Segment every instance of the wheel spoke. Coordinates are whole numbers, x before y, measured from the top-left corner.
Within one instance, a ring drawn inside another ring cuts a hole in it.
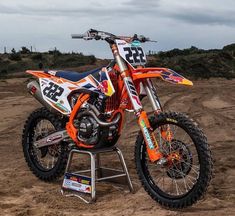
[[[196,165],[190,164],[184,161],[180,161],[187,165],[190,165],[191,167],[192,172],[193,170],[198,176],[199,173],[200,167]],[[196,170],[197,168],[198,170],[199,171]],[[194,167],[196,168],[193,168]]]
[[[58,158],[57,159],[56,154],[59,154],[59,148],[50,147],[52,148],[50,153],[48,149],[50,148],[49,146],[47,150],[43,149],[39,149],[34,147],[33,149],[33,153],[35,156],[35,158],[40,166],[44,169],[48,170],[53,168],[54,167],[56,163]],[[36,126],[34,130],[34,141],[38,140],[36,139],[41,139],[46,136],[53,131],[55,131],[55,129],[51,122],[47,120],[43,119],[44,120],[39,121]],[[45,156],[44,153],[42,152],[47,151]],[[43,154],[43,159],[42,157]]]
[[[173,132],[173,138],[176,137],[177,132],[178,128],[178,127],[175,126],[177,125],[172,125],[173,129],[174,127]]]

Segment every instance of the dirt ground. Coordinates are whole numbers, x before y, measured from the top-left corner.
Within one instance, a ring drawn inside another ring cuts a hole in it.
[[[135,194],[131,194],[125,189],[108,184],[102,183],[98,183],[98,199],[96,203],[91,205],[86,204],[75,198],[69,198],[63,197],[60,193],[60,187],[62,182],[62,178],[55,182],[51,183],[46,183],[39,180],[29,171],[24,159],[21,146],[21,135],[24,122],[27,117],[35,108],[40,106],[26,91],[27,79],[19,79],[0,81],[0,215],[19,215],[17,216],[30,215],[101,215],[105,216],[114,215],[146,215],[144,216],[157,215],[161,216],[166,215],[235,215],[235,80],[213,79],[194,82],[194,87],[190,88],[172,85],[161,82],[158,87],[160,98],[164,106],[165,110],[173,110],[187,113],[197,121],[204,130],[208,138],[208,141],[211,146],[214,159],[214,176],[208,192],[204,199],[200,201],[194,206],[181,211],[171,211],[163,208],[150,198],[140,185],[135,171],[134,158],[134,147],[135,139],[138,129],[134,117],[128,113],[126,123],[123,134],[119,142],[119,146],[123,151],[135,189]],[[103,165],[117,166],[118,162],[115,157],[110,156],[104,159]],[[85,159],[81,160],[85,165]]]

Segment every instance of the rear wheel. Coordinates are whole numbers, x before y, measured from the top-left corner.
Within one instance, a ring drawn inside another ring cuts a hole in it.
[[[161,148],[162,152],[167,159],[167,163],[161,166],[155,163],[150,162],[146,150],[146,146],[142,134],[139,134],[136,142],[135,151],[135,161],[138,175],[145,189],[154,200],[166,207],[175,209],[184,208],[193,204],[203,196],[206,191],[212,176],[212,162],[211,153],[208,146],[206,137],[196,124],[186,116],[182,114],[173,112],[174,113],[163,113],[156,117],[153,117],[150,121],[156,137],[157,141]],[[167,129],[170,133],[170,139],[164,135],[163,131]]]
[[[45,108],[39,108],[32,113],[28,118],[25,124],[22,137],[22,145],[25,159],[31,171],[39,178],[45,181],[50,181],[54,180],[59,177],[63,174],[66,166],[68,155],[67,146],[63,143],[58,144],[50,146],[38,148],[33,145],[34,142],[47,136],[52,133],[57,131],[63,129],[64,127],[63,121],[56,115],[50,112]]]

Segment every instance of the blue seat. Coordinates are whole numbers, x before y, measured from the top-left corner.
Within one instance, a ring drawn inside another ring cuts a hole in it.
[[[90,71],[84,72],[79,73],[81,72],[69,71],[56,71],[55,75],[56,77],[60,77],[71,81],[76,82],[82,79],[91,74],[94,74],[100,71],[101,69],[102,68],[98,68]]]

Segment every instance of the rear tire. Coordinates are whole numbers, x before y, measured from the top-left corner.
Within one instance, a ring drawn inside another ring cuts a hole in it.
[[[182,129],[187,133],[193,142],[197,153],[200,167],[199,175],[196,182],[188,192],[186,190],[185,194],[178,196],[172,196],[162,190],[158,184],[160,184],[159,182],[155,183],[152,179],[147,163],[148,161],[145,143],[143,138],[142,133],[139,134],[136,142],[135,149],[135,159],[136,167],[139,178],[147,193],[157,202],[161,205],[168,208],[173,209],[179,209],[187,207],[192,205],[202,198],[205,193],[206,192],[212,177],[212,166],[213,168],[211,152],[208,145],[207,140],[205,136],[194,121],[190,119],[185,115],[180,113],[172,112],[168,112],[166,113],[161,113],[159,116],[150,118],[151,127],[155,130],[162,125],[168,124],[171,125],[173,124]],[[177,181],[176,177],[173,181]]]
[[[22,144],[24,156],[27,163],[30,169],[36,177],[44,181],[52,181],[58,178],[63,175],[67,162],[68,156],[68,152],[66,144],[62,143],[58,144],[59,148],[58,152],[54,153],[55,152],[51,153],[57,160],[53,167],[51,169],[47,169],[43,168],[37,160],[37,158],[35,155],[35,148],[33,145],[33,140],[35,140],[35,132],[37,125],[40,121],[45,120],[51,123],[54,127],[55,131],[63,129],[65,125],[62,120],[57,115],[53,114],[43,107],[35,110],[36,111],[32,112],[26,121],[24,126],[22,138]],[[45,155],[49,153],[48,150],[43,147],[44,149],[41,150],[41,158],[45,157]],[[39,137],[42,138],[44,137]]]

